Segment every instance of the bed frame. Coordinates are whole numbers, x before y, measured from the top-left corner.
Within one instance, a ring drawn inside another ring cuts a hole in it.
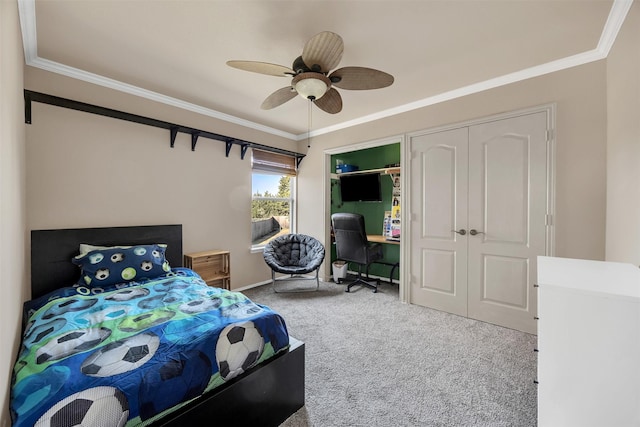
[[[242,375],[215,389],[152,424],[158,426],[207,425],[211,423],[221,426],[248,425],[277,426],[304,405],[305,361],[305,348],[302,342],[290,337],[290,347],[287,351],[249,370]],[[167,243],[166,257],[172,267],[182,266],[182,225],[146,226],[71,229],[37,230],[31,231],[31,258],[32,298],[37,298],[57,288],[75,283],[80,276],[78,267],[71,263],[71,258],[77,254],[80,242],[104,246]]]

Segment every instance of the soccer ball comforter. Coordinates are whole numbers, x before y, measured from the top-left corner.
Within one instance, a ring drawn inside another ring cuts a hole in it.
[[[65,287],[25,304],[26,325],[22,344],[13,373],[11,393],[11,410],[14,426],[129,426],[146,425],[289,347],[289,339],[285,323],[281,316],[267,307],[256,304],[240,293],[207,286],[194,271],[184,268],[177,268],[157,278],[100,288],[99,293],[87,291],[86,287]]]

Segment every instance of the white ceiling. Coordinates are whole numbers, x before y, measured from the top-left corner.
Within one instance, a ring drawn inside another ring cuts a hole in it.
[[[271,92],[290,84],[290,79],[251,73],[226,66],[227,59],[264,61],[290,67],[308,39],[323,30],[341,34],[345,47],[340,66],[366,66],[393,74],[394,85],[379,90],[353,91],[338,89],[343,98],[343,111],[332,116],[313,106],[312,136],[349,126],[606,57],[632,0],[337,0],[331,1],[309,0],[170,0],[82,0],[18,0],[27,64],[252,127],[295,140],[305,138],[308,128],[308,101],[298,97],[274,109],[262,110],[259,105]]]

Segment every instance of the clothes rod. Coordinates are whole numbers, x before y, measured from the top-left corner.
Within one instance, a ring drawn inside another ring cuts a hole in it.
[[[294,157],[298,167],[305,154],[295,152],[235,138],[185,126],[134,114],[99,106],[24,89],[25,105],[25,123],[32,124],[32,113],[31,102],[37,102],[90,113],[170,130],[170,147],[174,147],[175,140],[178,132],[190,134],[192,151],[194,151],[199,137],[220,141],[226,144],[225,154],[227,158],[233,145],[240,145],[241,159],[244,159],[247,149],[253,148]]]

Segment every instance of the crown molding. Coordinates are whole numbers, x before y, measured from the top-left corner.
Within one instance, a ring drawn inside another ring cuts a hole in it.
[[[584,64],[602,59],[605,57],[596,49],[591,51],[536,66],[473,84],[462,87],[400,106],[385,110],[363,117],[311,132],[311,136],[317,136],[384,118],[437,104],[502,86],[536,77]]]
[[[611,10],[609,14],[599,41],[597,48],[606,58],[615,41],[619,31],[632,5],[633,0],[614,0]]]
[[[42,58],[36,57],[28,65],[72,78],[119,91],[189,111],[243,126],[292,140],[296,140],[296,135],[220,112],[212,109],[201,106],[132,85],[112,79]]]
[[[18,0],[21,27],[26,65],[69,77],[154,101],[242,126],[296,141],[298,137],[294,134],[286,132],[227,114],[208,108],[112,79],[53,61],[39,57],[37,53],[37,30],[35,10],[35,0]]]
[[[607,57],[627,14],[634,0],[614,0],[604,28],[597,47],[592,50],[494,78],[459,88],[417,101],[382,111],[356,119],[314,131],[310,132],[311,137],[333,132],[339,130],[422,108],[476,93],[566,69],[603,59]]]
[[[27,65],[37,58],[37,36],[36,27],[35,4],[35,0],[18,0],[18,7],[23,44],[25,60]]]
[[[26,65],[123,92],[235,124],[296,141],[301,141],[309,137],[317,136],[392,116],[487,90],[596,61],[606,58],[634,0],[614,0],[597,47],[592,50],[459,88],[413,102],[324,128],[297,135],[227,114],[155,92],[39,57],[37,53],[37,30],[35,8],[35,0],[18,0],[18,4]]]

